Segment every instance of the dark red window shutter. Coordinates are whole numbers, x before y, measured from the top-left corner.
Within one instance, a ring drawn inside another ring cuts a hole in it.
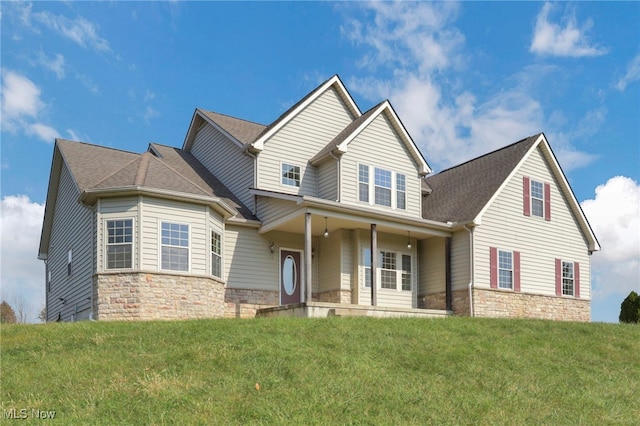
[[[576,298],[580,298],[580,279],[579,264],[578,262],[574,262],[574,295]]]
[[[514,285],[514,290],[515,292],[519,292],[521,291],[520,284],[520,252],[514,250],[513,255],[513,263]]]
[[[494,247],[490,247],[490,287],[494,289],[498,287],[498,275],[497,254],[497,249]]]
[[[550,192],[550,184],[545,182],[544,187],[544,212],[546,222],[551,220],[551,212],[550,197],[551,199]]]
[[[529,177],[524,176],[526,177],[523,177],[523,207],[524,215],[526,216],[530,216],[531,212],[530,211],[530,181]]]
[[[555,259],[555,281],[556,293],[557,297],[562,295],[562,263],[561,259]]]

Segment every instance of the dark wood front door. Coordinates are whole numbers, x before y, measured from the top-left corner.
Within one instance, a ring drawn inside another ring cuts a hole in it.
[[[282,249],[280,252],[280,301],[282,305],[297,303],[301,302],[301,288],[302,284],[301,275],[301,252],[297,251]]]

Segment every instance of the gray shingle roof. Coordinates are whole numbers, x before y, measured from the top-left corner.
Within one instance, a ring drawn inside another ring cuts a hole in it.
[[[222,128],[240,142],[246,145],[255,141],[261,133],[265,130],[267,126],[249,121],[214,112],[199,109],[203,114]]]
[[[73,142],[59,139],[56,143],[81,191],[88,190],[135,187],[143,187],[201,197],[218,197],[237,210],[240,218],[255,219],[254,215],[219,181],[191,154],[180,149],[152,144],[153,149],[162,156],[158,158],[150,152],[139,154],[78,142]]]
[[[539,137],[538,134],[479,157],[426,178],[425,183],[433,191],[423,198],[422,212],[423,218],[443,222],[470,222],[476,217]]]

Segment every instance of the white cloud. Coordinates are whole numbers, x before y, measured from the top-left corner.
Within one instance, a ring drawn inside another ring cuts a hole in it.
[[[47,69],[55,73],[58,79],[63,79],[65,76],[65,60],[63,55],[59,54],[55,54],[53,58],[48,58],[44,52],[40,52],[38,60],[41,65],[42,65]]]
[[[160,112],[149,106],[147,106],[143,114],[142,114],[144,119],[147,124],[149,124],[151,120],[161,116]]]
[[[378,2],[360,5],[374,15],[362,21],[351,18],[342,28],[343,36],[367,48],[361,59],[361,66],[383,68],[382,78],[353,78],[348,82],[351,89],[376,103],[385,98],[389,98],[406,127],[434,169],[441,169],[464,161],[545,130],[545,115],[539,99],[539,87],[557,67],[545,65],[527,66],[504,80],[502,91],[480,98],[461,84],[468,72],[465,60],[470,57],[465,50],[465,37],[454,25],[459,5],[448,3]],[[590,163],[594,157],[576,150],[568,140],[561,145],[562,163],[565,171]]]
[[[30,320],[35,321],[36,317],[44,303],[45,293],[45,271],[43,262],[37,259],[37,254],[44,212],[44,205],[33,202],[25,195],[11,195],[3,197],[1,204],[0,226],[1,250],[1,270],[0,275],[2,299],[10,303],[15,300],[25,300],[25,306],[30,308],[31,313]]]
[[[627,67],[626,74],[621,78],[617,81],[614,87],[620,91],[624,91],[628,84],[640,80],[640,53],[631,60]]]
[[[593,295],[594,299],[602,298],[612,294],[618,294],[623,297],[633,290],[640,292],[640,185],[630,178],[617,175],[595,189],[595,199],[585,200],[581,205],[602,247],[601,252],[594,253],[592,260],[593,276]]]
[[[20,131],[28,135],[36,136],[48,142],[52,142],[53,138],[60,134],[54,128],[40,122],[40,115],[45,106],[44,102],[40,98],[41,92],[38,86],[26,77],[11,70],[2,69],[1,113],[2,129],[13,133]]]
[[[599,56],[607,53],[607,49],[591,44],[586,35],[587,31],[592,27],[592,20],[587,20],[579,29],[576,19],[575,14],[570,12],[564,16],[565,21],[564,26],[554,23],[548,19],[553,7],[550,3],[545,3],[537,16],[532,41],[529,50],[533,53],[540,55],[545,55],[565,57],[588,57]]]
[[[84,48],[89,47],[97,51],[104,52],[110,52],[111,48],[107,40],[99,36],[96,25],[82,17],[71,19],[61,15],[55,15],[49,12],[38,12],[33,14],[34,19]]]

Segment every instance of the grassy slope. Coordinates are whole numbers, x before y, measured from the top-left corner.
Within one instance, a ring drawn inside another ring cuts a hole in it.
[[[629,325],[559,323],[546,321],[455,318],[430,320],[410,319],[335,318],[319,320],[274,319],[120,323],[89,323],[1,326],[1,408],[56,410],[56,422],[67,424],[210,424],[218,423],[421,424],[636,424],[640,418],[640,327]]]

